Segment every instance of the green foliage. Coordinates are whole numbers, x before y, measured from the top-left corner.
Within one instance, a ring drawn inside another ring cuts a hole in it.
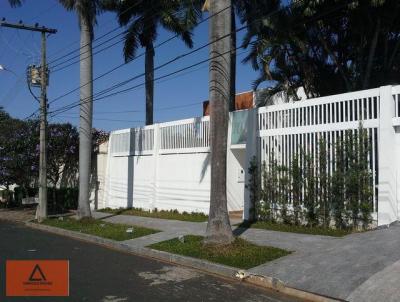
[[[189,48],[193,47],[192,35],[192,31],[201,15],[201,6],[204,2],[200,0],[190,1],[185,0],[181,1],[174,0],[150,1],[142,1],[128,0],[124,1],[114,0],[106,0],[102,2],[105,10],[116,12],[119,24],[127,28],[127,32],[125,36],[124,55],[126,61],[132,60],[136,55],[137,50],[140,46],[145,48],[153,45],[158,35],[158,26],[175,34],[182,39]]]
[[[78,199],[79,193],[78,188],[73,188],[63,187],[61,188],[48,188],[48,202],[49,212],[56,213],[64,212],[68,210],[76,210],[78,206]]]
[[[253,157],[250,162],[250,164],[248,170],[249,178],[249,182],[250,183],[246,184],[246,188],[249,190],[250,198],[250,207],[249,211],[250,215],[249,214],[250,218],[249,220],[251,221],[255,220],[257,216],[256,205],[260,199],[260,180],[259,169],[257,165],[257,158]]]
[[[305,194],[304,199],[305,217],[309,226],[313,226],[317,224],[316,199],[316,179],[314,169],[314,157],[311,155],[304,155],[305,167]]]
[[[335,148],[335,164],[336,166],[331,179],[331,193],[330,195],[332,208],[333,212],[333,216],[335,223],[336,228],[341,229],[345,227],[345,222],[343,217],[345,206],[345,194],[344,190],[345,186],[345,176],[344,155],[344,151],[343,142],[337,140]]]
[[[68,210],[76,210],[78,203],[78,188],[73,188],[63,187],[61,188],[48,188],[47,192],[48,206],[49,210],[49,214],[53,214],[66,212]],[[8,203],[8,207],[17,207],[22,205],[22,199],[28,197],[38,197],[38,188],[26,187],[16,187],[13,194],[11,194],[10,202]]]
[[[292,189],[292,193],[293,215],[293,221],[295,225],[297,225],[301,224],[302,218],[301,212],[302,198],[303,177],[303,173],[299,163],[299,157],[296,153],[291,163],[291,167],[292,183],[291,187]]]
[[[319,149],[318,157],[319,157],[318,164],[319,162],[319,181],[318,185],[319,193],[318,191],[319,205],[319,215],[322,220],[322,225],[329,228],[330,222],[330,203],[328,198],[329,194],[329,190],[330,180],[328,175],[327,148],[327,144],[325,139],[321,138],[318,145]]]
[[[287,224],[291,223],[291,216],[288,211],[288,206],[290,195],[290,185],[289,170],[287,167],[283,166],[278,166],[277,171],[279,176],[278,181],[278,188],[277,201],[279,208],[279,212],[282,222]]]
[[[277,163],[272,153],[272,155],[268,164],[268,169],[266,162],[263,162],[262,179],[261,202],[256,206],[257,212],[257,219],[267,220],[274,221],[274,210],[273,206],[276,202],[278,194],[278,186]]]
[[[18,184],[19,186],[28,187],[37,180],[38,168],[38,155],[39,130],[37,121],[24,121],[12,118],[7,113],[0,109],[0,185],[6,186],[6,188],[13,184]]]
[[[286,255],[290,254],[290,252],[277,248],[262,246],[258,246],[240,238],[236,238],[232,244],[228,245],[221,245],[216,248],[215,246],[208,246],[203,244],[203,237],[199,236],[188,235],[184,237],[184,244],[176,238],[171,240],[160,242],[149,246],[150,248],[186,256],[203,259],[214,262],[238,268],[247,269],[257,266],[266,262],[271,261]]]
[[[6,189],[15,184],[18,186],[14,194],[7,194],[7,199],[6,206],[11,207],[16,207],[21,205],[22,198],[36,196],[38,189],[39,143],[39,123],[35,120],[21,120],[13,118],[10,115],[0,108],[0,185],[5,187]],[[47,153],[48,151],[47,166],[47,177],[49,185],[53,187],[62,187],[56,189],[48,188],[48,202],[50,212],[58,212],[76,208],[77,200],[77,179],[79,150],[79,135],[75,126],[66,123],[64,124],[49,124],[48,127]],[[98,146],[107,139],[109,133],[93,129],[93,147],[92,152],[94,153],[98,150]]]
[[[67,124],[50,124],[48,128],[48,149],[47,172],[48,179],[54,187],[60,184],[60,180],[65,185],[70,185],[74,186],[76,182],[76,176],[78,172],[79,146],[79,134],[76,128],[70,124],[66,123]]]
[[[341,237],[349,234],[354,231],[350,229],[337,229],[329,228],[322,226],[313,226],[301,225],[287,224],[265,221],[259,221],[252,223],[247,221],[240,224],[239,227],[244,228],[253,228],[284,232],[315,235],[331,236],[336,237]]]
[[[333,145],[328,144],[325,136],[321,137],[315,146],[310,144],[308,153],[303,150],[294,155],[289,167],[278,165],[274,154],[269,154],[269,164],[262,163],[262,186],[258,195],[254,191],[251,196],[259,196],[260,200],[256,204],[257,213],[256,217],[258,221],[299,226],[330,228],[333,220],[336,229],[356,229],[361,228],[368,229],[372,221],[371,213],[373,208],[373,180],[369,165],[371,147],[368,131],[360,125],[358,130],[344,131],[342,136],[337,136]],[[252,171],[257,170],[252,163]],[[315,153],[309,152],[316,149]]]
[[[397,21],[400,14],[400,2],[396,0],[384,0],[362,1],[333,0],[291,1],[292,5],[287,5],[287,1],[257,0],[251,1],[250,10],[243,16],[249,27],[244,39],[244,46],[249,48],[250,52],[245,61],[250,63],[261,74],[255,82],[255,87],[264,81],[273,86],[268,90],[269,96],[282,91],[297,100],[297,88],[303,87],[308,97],[324,96],[382,86],[400,81],[400,59],[400,25]],[[280,6],[289,6],[270,15],[272,4],[277,10]]]

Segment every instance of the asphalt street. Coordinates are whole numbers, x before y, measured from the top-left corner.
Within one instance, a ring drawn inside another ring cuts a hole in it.
[[[113,302],[136,301],[253,301],[284,302],[299,301],[279,294],[239,282],[224,279],[191,269],[105,248],[100,246],[28,228],[22,224],[11,223],[0,220],[0,301],[96,301]],[[5,297],[5,261],[13,259],[25,260],[32,259],[68,259],[70,263],[70,297]]]

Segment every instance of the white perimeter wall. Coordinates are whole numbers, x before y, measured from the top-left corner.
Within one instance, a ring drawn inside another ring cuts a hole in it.
[[[159,125],[154,125],[152,129],[154,129],[154,145],[152,151],[137,152],[132,151],[125,153],[120,150],[113,153],[112,148],[108,147],[108,155],[97,159],[108,162],[101,165],[106,166],[104,178],[104,193],[99,197],[98,208],[119,208],[136,207],[151,210],[158,209],[208,213],[209,209],[210,187],[210,154],[206,148],[185,148],[181,145],[179,149],[170,150],[164,149],[160,150],[158,140],[160,133]],[[245,162],[245,148],[240,148],[228,151],[227,158],[228,163],[227,176],[228,211],[234,211],[243,210],[244,198],[244,173],[243,166]],[[111,147],[113,135],[128,133],[129,129],[123,132],[123,130],[111,134]],[[124,144],[119,142],[120,148],[127,148]]]
[[[160,155],[158,159],[158,167],[156,173],[154,156],[149,155],[139,156],[127,156],[109,157],[109,168],[107,172],[107,182],[103,200],[99,202],[98,208],[111,207],[109,208],[134,207],[152,210],[155,208],[168,210],[175,209],[180,211],[208,213],[209,207],[210,185],[210,174],[209,153],[189,153],[185,154],[170,154]],[[243,169],[238,159],[232,152],[228,154],[228,183],[227,187],[228,205],[228,211],[234,211],[243,210],[244,182],[238,179],[238,175]],[[244,157],[239,154],[244,152],[240,149],[237,153],[241,162],[244,162]]]
[[[343,94],[250,110],[247,120],[247,142],[243,145],[231,145],[231,125],[229,130],[227,160],[227,191],[229,211],[244,210],[244,218],[248,218],[249,207],[249,197],[245,185],[249,160],[256,155],[260,163],[265,155],[256,141],[264,138],[310,134],[328,133],[332,139],[332,132],[358,128],[361,120],[364,127],[377,132],[377,137],[372,139],[372,143],[377,145],[377,152],[372,154],[374,160],[370,162],[377,190],[374,218],[378,220],[378,225],[385,225],[400,219],[400,160],[397,160],[400,149],[400,86],[386,86],[380,88]],[[101,154],[98,158],[99,173],[105,173],[99,177],[98,207],[118,208],[123,207],[138,207],[148,209],[176,209],[180,211],[197,211],[207,213],[209,208],[210,173],[209,158],[209,118],[197,118],[160,124],[141,128],[120,130],[112,133],[108,154]],[[344,110],[349,114],[333,115],[338,110]],[[270,148],[269,140],[265,139],[266,144],[263,148]],[[321,114],[326,117],[326,121],[320,121]],[[310,111],[319,113],[310,116]],[[357,116],[352,108],[357,108]],[[378,100],[377,106],[371,105]],[[292,117],[286,121],[283,117]],[[294,115],[298,110],[301,115]],[[113,144],[111,141],[119,136]]]

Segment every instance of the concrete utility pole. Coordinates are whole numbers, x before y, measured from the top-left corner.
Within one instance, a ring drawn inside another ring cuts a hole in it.
[[[47,100],[48,70],[46,60],[46,34],[53,34],[57,32],[57,30],[44,27],[45,26],[39,27],[37,23],[33,26],[24,25],[21,21],[17,24],[11,23],[7,23],[4,19],[0,22],[0,26],[25,30],[33,31],[41,33],[41,57],[40,80],[41,95],[40,102],[40,149],[39,172],[39,205],[37,213],[37,218],[40,223],[47,217],[47,145],[46,141],[47,133]]]

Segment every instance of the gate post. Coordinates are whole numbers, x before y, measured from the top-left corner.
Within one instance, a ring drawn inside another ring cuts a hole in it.
[[[397,215],[396,176],[397,172],[396,165],[397,165],[396,160],[397,157],[395,145],[395,132],[392,121],[395,111],[394,102],[392,94],[392,86],[385,86],[380,87],[379,118],[378,143],[378,175],[379,179],[378,184],[378,226],[390,224],[398,219]]]

